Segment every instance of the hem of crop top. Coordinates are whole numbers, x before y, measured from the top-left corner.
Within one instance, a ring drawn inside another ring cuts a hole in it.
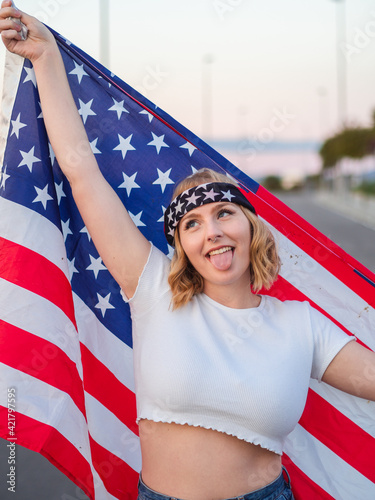
[[[254,445],[260,446],[262,448],[281,456],[283,453],[282,444],[280,448],[276,446],[273,440],[266,436],[250,432],[247,433],[251,435],[246,436],[242,433],[238,432],[234,433],[233,431],[223,429],[223,426],[218,426],[198,423],[194,423],[190,420],[184,419],[179,420],[174,418],[166,418],[162,419],[148,418],[145,416],[138,416],[135,423],[139,424],[140,420],[147,420],[158,423],[162,423],[182,425],[187,425],[191,427],[198,427],[219,432],[236,438]]]

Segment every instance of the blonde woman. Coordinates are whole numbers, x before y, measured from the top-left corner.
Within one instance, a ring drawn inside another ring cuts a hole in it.
[[[10,1],[4,1],[0,13],[0,29],[4,43],[9,50],[31,60],[35,70],[47,132],[60,166],[70,183],[77,206],[105,264],[122,289],[124,299],[130,303],[133,326],[137,414],[142,455],[142,470],[139,483],[139,500],[164,500],[168,499],[203,500],[241,499],[248,500],[284,500],[293,498],[289,479],[281,464],[283,441],[297,423],[305,405],[310,377],[314,377],[356,396],[356,387],[361,387],[361,397],[375,401],[375,386],[365,375],[362,367],[372,365],[375,369],[375,354],[359,346],[306,303],[283,301],[259,295],[260,288],[270,286],[277,277],[279,262],[273,237],[256,215],[256,210],[233,183],[211,171],[203,170],[183,181],[165,213],[165,231],[167,240],[177,248],[172,263],[140,233],[115,193],[100,173],[70,91],[61,57],[53,37],[46,27],[33,18],[12,8]],[[77,151],[87,151],[80,161],[73,164],[65,153],[67,145]],[[28,38],[21,40],[19,25],[8,17],[19,19],[28,27]],[[352,379],[363,382],[353,387]]]

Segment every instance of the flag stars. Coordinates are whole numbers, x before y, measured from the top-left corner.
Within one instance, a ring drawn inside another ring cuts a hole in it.
[[[12,128],[13,126],[11,136],[14,134],[14,136],[15,134],[18,140],[19,138],[19,131],[23,128],[28,126],[20,121],[21,113],[19,113],[17,118],[15,119],[17,120],[11,120]]]
[[[143,110],[138,113],[141,114],[142,114],[147,116],[149,121],[149,123],[151,123],[154,117],[151,113],[145,110]]]
[[[33,68],[24,67],[25,70],[27,74],[23,82],[24,83],[31,81],[36,89],[37,85],[35,73]]]
[[[87,270],[91,270],[94,272],[95,278],[96,280],[98,277],[99,271],[103,270],[107,270],[107,268],[103,265],[102,260],[99,256],[96,260],[93,256],[89,255],[91,263],[86,269]]]
[[[34,187],[37,193],[37,197],[34,199],[32,203],[34,203],[41,202],[45,210],[46,210],[47,206],[47,202],[54,199],[48,194],[48,184],[42,189],[41,189],[35,186]]]
[[[141,227],[146,226],[141,220],[141,216],[142,218],[143,211],[140,212],[136,215],[132,214],[130,211],[128,212],[133,222],[137,227]]]
[[[5,191],[5,183],[8,178],[10,178],[10,175],[6,174],[6,167],[5,165],[1,171],[0,169],[0,188],[3,188]]]
[[[218,196],[218,193],[215,193],[213,187],[211,190],[204,193],[205,197],[205,201],[206,199],[210,199],[214,201],[215,201],[215,197]]]
[[[80,233],[88,235],[87,236],[90,243],[91,241],[91,235],[90,235],[86,226],[84,226],[80,231]]]
[[[68,259],[68,269],[70,281],[72,280],[74,273],[78,273],[79,275],[79,271],[75,268],[75,257],[71,260]]]
[[[170,174],[172,169],[170,169],[164,173],[161,170],[157,169],[158,173],[158,179],[153,182],[153,185],[160,185],[163,194],[165,190],[165,187],[169,184],[174,184],[174,180],[173,182],[169,177]]]
[[[51,161],[51,165],[53,166],[55,158],[56,158],[52,147],[50,143],[48,143],[49,149],[49,156]]]
[[[32,147],[29,152],[20,151],[21,155],[22,155],[23,159],[18,166],[19,167],[26,165],[29,169],[31,174],[32,172],[33,164],[37,162],[40,162],[41,160],[35,156],[34,157],[34,153],[35,147]]]
[[[221,191],[223,196],[222,199],[228,199],[231,203],[232,198],[235,198],[235,195],[231,194],[229,189],[227,192],[223,191]]]
[[[129,112],[124,106],[124,100],[118,102],[113,98],[112,97],[114,104],[110,109],[109,107],[109,111],[115,111],[117,114],[118,120],[120,120],[122,115],[122,113],[129,113]]]
[[[93,102],[93,99],[92,99],[86,103],[84,103],[80,98],[79,100],[80,108],[78,111],[81,116],[82,116],[83,122],[85,125],[88,117],[89,116],[95,116],[96,114],[95,112],[91,110],[91,106]]]
[[[69,225],[70,223],[70,219],[69,219],[65,222],[61,220],[63,237],[64,237],[64,241],[65,243],[68,236],[73,234],[71,230],[70,229]]]
[[[157,222],[164,222],[164,216],[166,209],[163,205],[161,208],[162,208],[162,213],[163,213],[162,217],[157,220]]]
[[[131,176],[130,177],[123,172],[122,174],[123,176],[124,182],[117,187],[121,188],[125,188],[128,196],[130,196],[132,188],[140,188],[140,187],[135,181],[135,177],[136,179],[137,172],[135,173]]]
[[[169,147],[164,141],[164,139],[165,135],[157,136],[152,132],[153,140],[146,145],[157,147],[156,148],[157,154],[159,154],[162,147],[164,147],[169,148]]]
[[[189,156],[193,156],[192,155],[197,148],[190,143],[188,142],[186,142],[186,144],[181,145],[180,148],[184,148],[188,150],[189,154]]]
[[[126,138],[122,137],[119,133],[118,135],[119,143],[120,144],[113,149],[115,151],[119,150],[122,154],[122,158],[125,159],[125,157],[128,151],[131,151],[136,149],[130,144],[133,134],[130,135]]]
[[[84,71],[83,67],[83,63],[82,65],[78,65],[75,60],[74,62],[73,60],[75,67],[71,72],[70,70],[69,74],[76,75],[78,79],[79,84],[81,84],[82,78],[85,76],[90,76]]]
[[[60,205],[62,197],[66,197],[66,195],[63,190],[63,182],[62,182],[59,184],[55,183],[55,188],[58,201],[58,205]]]
[[[111,294],[110,292],[106,297],[102,297],[99,293],[97,293],[97,297],[99,301],[98,304],[95,305],[95,309],[96,308],[100,309],[103,317],[103,319],[108,309],[115,309],[109,302],[109,301]]]
[[[98,140],[98,138],[94,139],[94,140],[90,142],[90,146],[93,153],[94,154],[101,154],[101,151],[96,147]]]

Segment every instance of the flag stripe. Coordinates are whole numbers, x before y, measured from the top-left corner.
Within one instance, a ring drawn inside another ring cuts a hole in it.
[[[0,319],[0,336],[2,345],[0,353],[0,362],[30,375],[68,394],[73,400],[81,412],[85,415],[85,410],[84,397],[81,380],[75,364],[67,357],[66,353],[54,344],[46,341],[14,326],[7,323]]]
[[[282,464],[286,467],[291,478],[291,486],[295,500],[336,500],[317,484],[314,482],[300,469],[296,465],[289,457],[288,455],[284,453],[282,459]]]
[[[84,344],[81,344],[81,351],[85,391],[102,403],[105,407],[110,408],[117,418],[136,434],[138,434],[138,427],[136,423],[136,411],[135,394],[122,384],[117,379],[104,364],[97,360]],[[116,405],[112,404],[116,401]]]
[[[92,499],[95,497],[93,479],[90,465],[87,461],[70,442],[55,428],[30,417],[19,412],[16,412],[16,427],[17,441],[28,448],[43,455],[76,484]],[[7,420],[7,408],[0,406],[0,421],[5,423]]]
[[[103,480],[105,486],[109,493],[120,500],[134,500],[137,496],[137,485],[139,474],[130,467],[122,460],[100,445],[90,436],[90,443],[93,460],[93,465],[99,475]]]
[[[375,482],[375,439],[358,426],[348,418],[338,411],[329,403],[310,389],[304,412],[299,422],[299,424],[311,434],[371,481]],[[341,433],[330,433],[329,429],[338,427]]]
[[[70,284],[63,272],[47,259],[39,254],[25,247],[0,237],[0,252],[8,257],[0,260],[0,277],[4,279],[20,286],[50,301],[59,307],[67,316],[74,325],[75,322],[73,302]]]
[[[259,190],[255,193],[249,192],[247,196],[264,218],[274,227],[285,235],[289,240],[293,242],[298,246],[303,246],[305,252],[320,263],[325,269],[329,269],[330,272],[357,294],[374,307],[375,305],[375,296],[374,292],[375,280],[375,275],[368,270],[345,252],[330,240],[324,236],[306,221],[296,214],[279,200],[266,190],[260,186]],[[355,273],[353,269],[358,270],[374,283],[374,285],[363,279],[359,274]],[[348,272],[348,268],[352,268],[352,272]]]

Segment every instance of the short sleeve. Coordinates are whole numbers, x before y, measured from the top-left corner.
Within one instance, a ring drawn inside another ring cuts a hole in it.
[[[151,244],[151,248],[149,256],[138,282],[134,295],[129,299],[122,289],[121,294],[125,302],[129,303],[132,314],[141,315],[155,305],[163,294],[168,293],[170,289],[168,283],[168,277],[170,266],[170,261],[166,255],[161,252],[158,248]]]
[[[326,370],[333,359],[346,344],[355,339],[355,337],[349,335],[344,332],[335,324],[321,313],[313,308],[309,307],[310,311],[311,325],[314,342],[313,359],[311,377],[318,380],[320,382]]]

